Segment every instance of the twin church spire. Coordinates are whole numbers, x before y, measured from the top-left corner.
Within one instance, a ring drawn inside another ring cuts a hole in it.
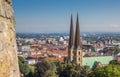
[[[78,14],[77,14],[76,27],[75,40],[75,44],[74,44],[76,48],[79,46],[81,46],[80,38],[80,34],[79,21]]]
[[[69,42],[68,51],[68,62],[71,62],[79,65],[82,66],[82,49],[81,45],[82,47],[80,39],[80,33],[79,20],[78,13],[77,15],[76,26],[75,35],[75,39],[74,36],[74,32],[73,19],[71,14],[70,28]]]
[[[73,21],[72,14],[71,16],[70,26],[70,30],[69,43],[69,47],[72,47],[74,44],[74,32]]]
[[[76,47],[81,46],[80,35],[80,31],[79,22],[78,13],[77,15],[76,26],[75,39],[74,41],[74,32],[73,19],[72,14],[71,16],[70,25],[70,29],[69,42],[69,47],[72,47],[74,45]]]

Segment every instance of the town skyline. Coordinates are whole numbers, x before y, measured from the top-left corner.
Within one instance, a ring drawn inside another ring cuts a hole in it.
[[[73,19],[75,23],[76,21],[77,12],[79,14],[80,30],[82,32],[119,32],[120,26],[120,13],[119,9],[120,5],[119,6],[120,2],[119,0],[96,0],[98,1],[94,0],[63,0],[39,0],[41,1],[35,0],[31,0],[31,2],[27,3],[27,0],[13,0],[13,6],[15,15],[16,23],[16,32],[20,32],[35,33],[51,33],[58,32],[56,33],[63,32],[69,32],[70,18],[71,14],[73,15]],[[74,26],[76,25],[74,22]]]

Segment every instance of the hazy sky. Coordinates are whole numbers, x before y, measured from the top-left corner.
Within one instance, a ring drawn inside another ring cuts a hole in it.
[[[120,31],[120,0],[13,0],[13,5],[16,21],[16,32],[30,32],[28,33],[34,32],[38,33],[51,32],[69,32],[70,22],[70,17],[72,13],[74,21],[74,25],[75,27],[76,19],[77,11],[79,15],[80,29],[81,31],[94,32],[94,31],[101,32],[103,31],[108,32],[115,32]]]

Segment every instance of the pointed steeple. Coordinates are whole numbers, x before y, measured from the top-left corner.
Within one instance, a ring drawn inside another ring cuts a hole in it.
[[[71,48],[74,44],[74,30],[73,23],[72,14],[71,16],[70,24],[70,28],[69,41],[69,47]]]
[[[78,48],[76,47],[81,46],[80,35],[80,34],[79,21],[78,14],[77,14],[76,27],[75,40],[75,48]]]

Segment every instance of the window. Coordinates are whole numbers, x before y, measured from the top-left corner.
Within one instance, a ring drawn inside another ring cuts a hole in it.
[[[79,50],[79,54],[80,56],[80,52]]]
[[[79,60],[80,62],[80,57]]]

